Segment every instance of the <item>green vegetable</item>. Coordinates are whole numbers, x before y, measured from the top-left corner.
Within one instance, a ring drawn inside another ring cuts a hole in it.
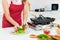
[[[20,30],[16,32],[13,33],[16,34],[21,34],[26,33],[22,30]]]
[[[22,29],[25,29],[25,26],[27,25],[22,25]]]
[[[18,28],[16,32],[13,33],[15,34],[21,34],[25,33],[24,28],[25,30],[25,25],[22,25],[22,28]]]
[[[42,40],[49,40],[49,37],[48,36],[44,34],[41,34],[36,37],[38,38],[42,38]]]
[[[21,28],[18,28],[17,31],[22,30]]]
[[[25,30],[25,25],[22,25],[22,28],[18,28],[16,32],[13,33],[15,34],[21,34],[25,33],[24,28]]]
[[[60,28],[60,24],[58,24],[58,28]]]

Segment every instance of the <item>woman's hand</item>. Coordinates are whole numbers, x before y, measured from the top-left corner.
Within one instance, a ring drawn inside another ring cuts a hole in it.
[[[28,27],[28,24],[26,22],[26,26],[25,29],[29,28]]]
[[[21,27],[19,26],[21,25],[18,24],[14,25],[14,31],[17,31],[17,28]]]

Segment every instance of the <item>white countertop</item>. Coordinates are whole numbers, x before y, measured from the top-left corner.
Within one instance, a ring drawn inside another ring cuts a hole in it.
[[[38,35],[39,34],[43,34],[43,30],[41,30],[37,31],[30,28],[29,27],[26,31],[26,34],[21,34],[15,35],[11,33],[13,31],[13,27],[10,28],[0,29],[0,40],[38,40],[35,38],[29,38],[30,33],[31,34],[35,34]],[[57,34],[55,30],[56,28],[57,27],[52,27],[54,28],[50,29],[51,33],[50,31],[50,35],[54,35]]]

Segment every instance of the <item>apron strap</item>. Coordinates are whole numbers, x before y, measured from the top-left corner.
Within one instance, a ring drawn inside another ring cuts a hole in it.
[[[13,3],[12,0],[11,1],[11,5]]]

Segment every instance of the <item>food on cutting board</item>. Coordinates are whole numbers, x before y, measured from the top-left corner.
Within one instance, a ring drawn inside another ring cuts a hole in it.
[[[38,40],[49,40],[49,36],[48,36],[44,34],[34,35],[36,34],[32,34],[31,33],[30,38],[38,38]]]
[[[49,29],[45,29],[43,30],[44,34],[49,35],[50,34],[50,30]]]
[[[22,25],[22,28],[18,28],[17,31],[13,32],[15,34],[21,34],[25,33],[25,25]]]
[[[49,40],[49,37],[48,36],[44,34],[41,34],[37,36],[37,38],[41,38],[43,40]]]
[[[57,28],[56,31],[60,36],[60,28]]]
[[[58,40],[52,36],[51,37],[52,40]]]
[[[60,36],[60,24],[57,25],[58,29],[57,27],[56,31]]]
[[[54,35],[53,37],[57,39],[60,39],[60,35]]]
[[[60,35],[52,35],[40,34],[38,35],[32,34],[31,33],[30,38],[37,38],[37,40],[60,40]]]
[[[60,35],[52,35],[51,38],[51,40],[60,40]]]
[[[37,38],[37,35],[33,34],[32,35],[31,33],[30,38]]]

